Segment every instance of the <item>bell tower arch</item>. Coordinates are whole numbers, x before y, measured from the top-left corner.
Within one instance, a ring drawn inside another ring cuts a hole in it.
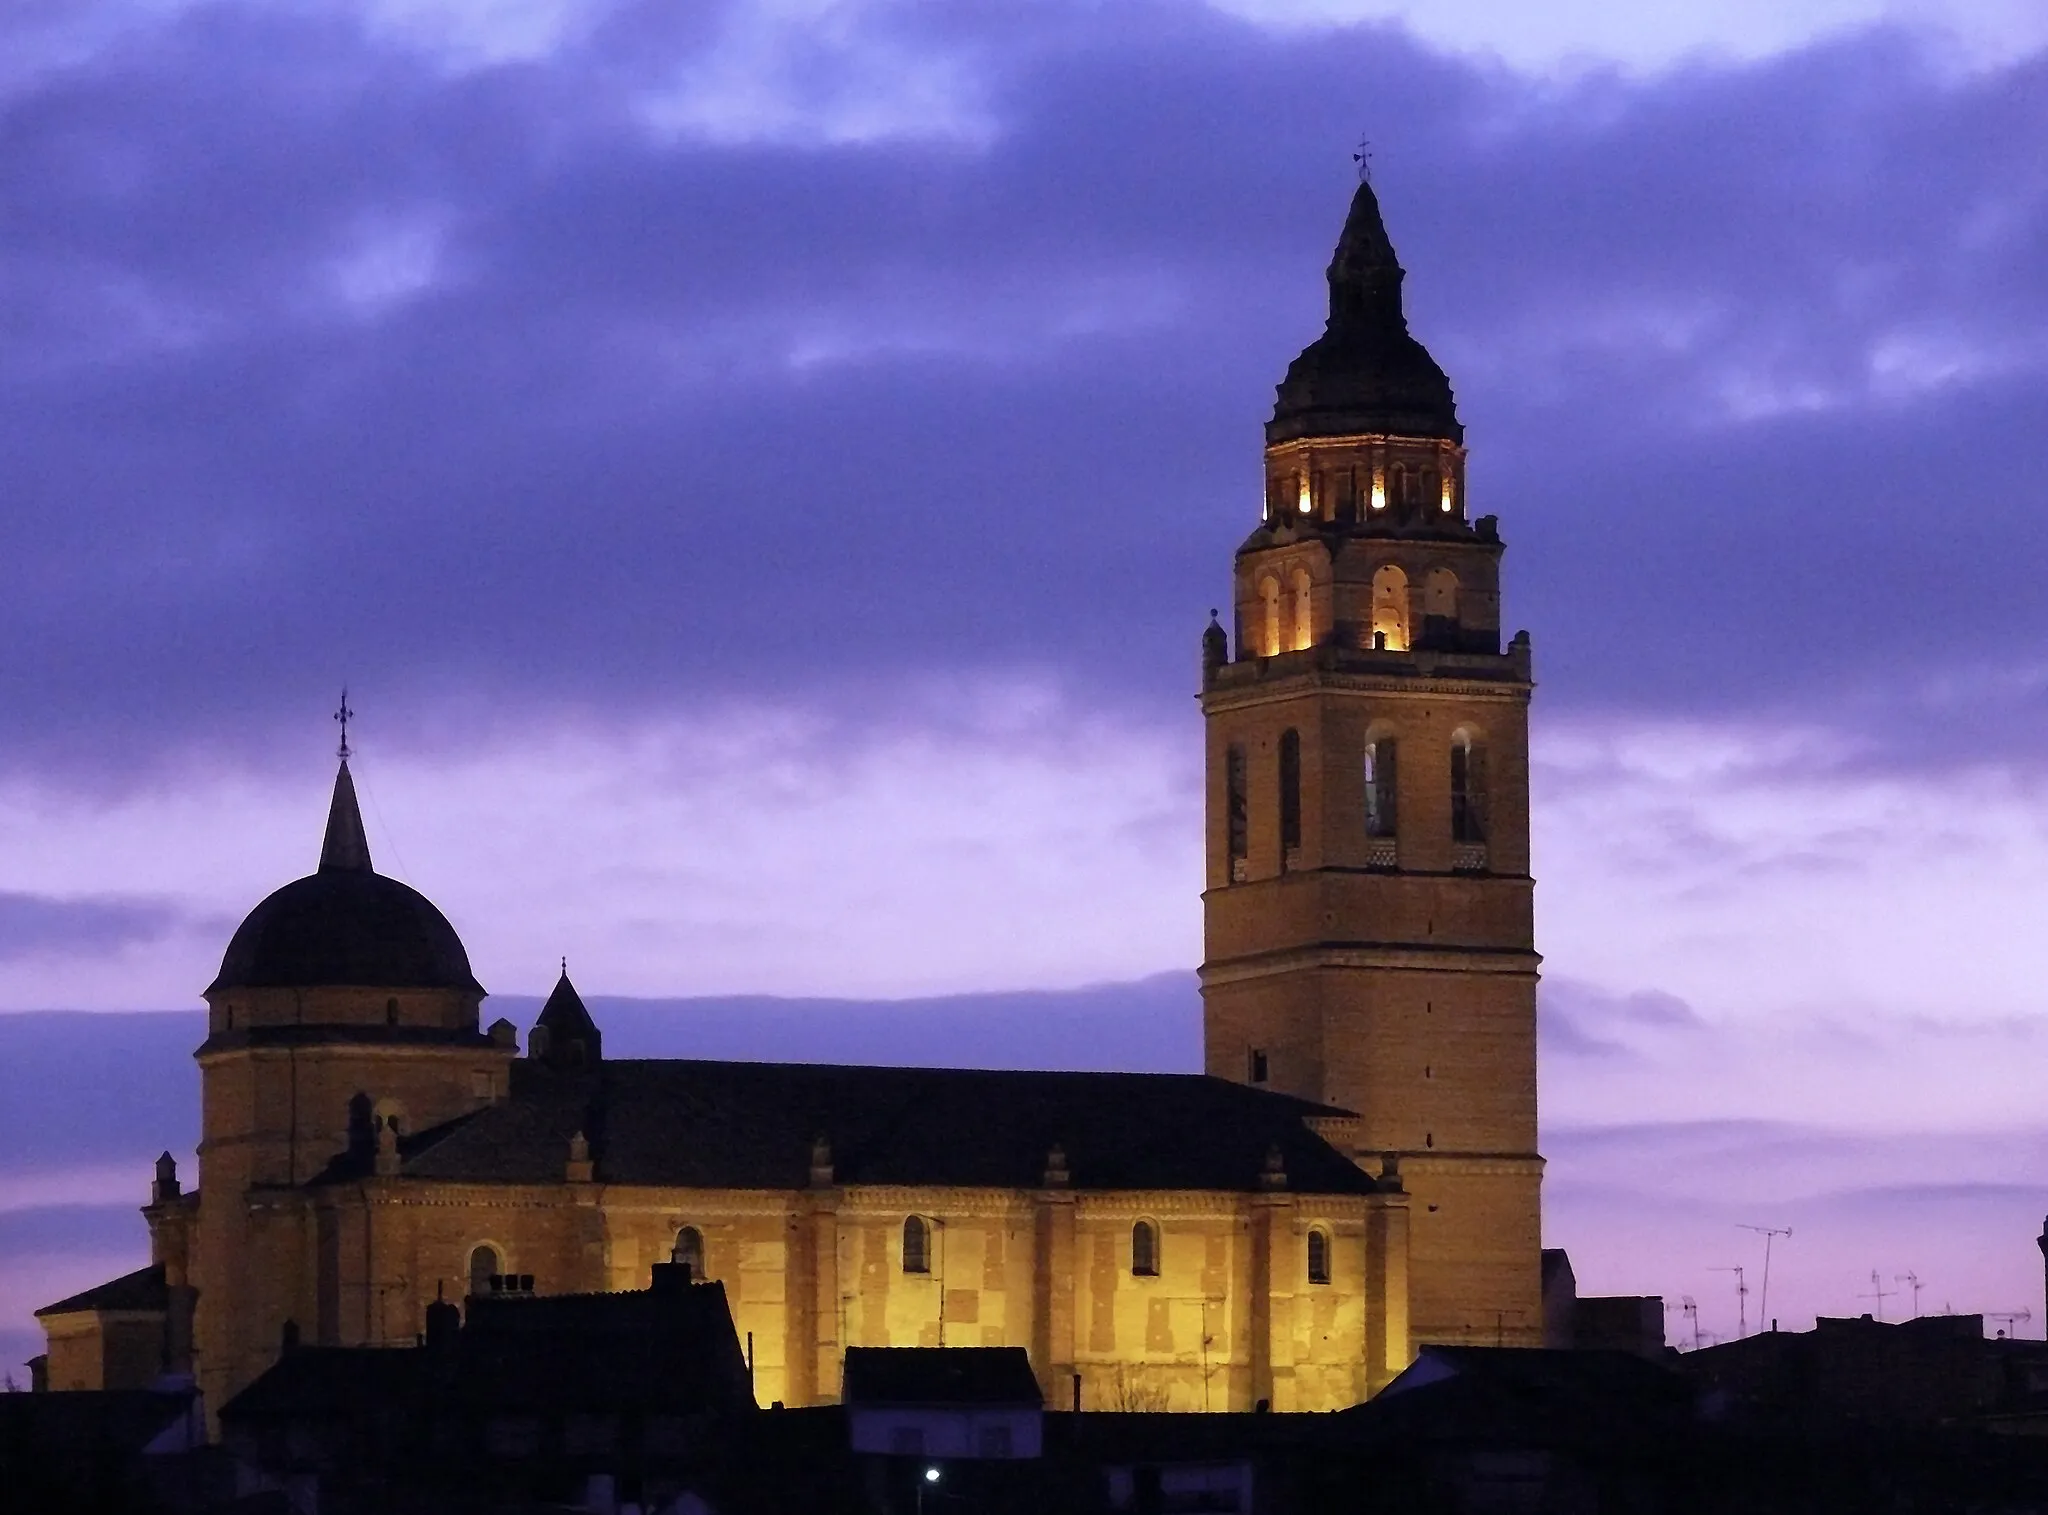
[[[1464,436],[1447,377],[1406,327],[1398,262],[1370,184],[1360,183],[1330,267],[1327,330],[1290,365],[1267,429],[1262,519],[1235,554],[1233,647],[1212,629],[1203,646],[1208,786],[1203,991],[1208,1072],[1340,1106],[1360,1115],[1355,1159],[1372,1170],[1394,1155],[1412,1199],[1411,1324],[1417,1343],[1541,1344],[1534,939],[1529,848],[1527,720],[1532,678],[1528,636],[1500,641],[1498,521],[1468,514]]]

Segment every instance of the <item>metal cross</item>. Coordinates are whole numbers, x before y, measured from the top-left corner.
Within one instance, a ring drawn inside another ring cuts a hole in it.
[[[351,755],[352,751],[347,740],[347,724],[354,714],[348,703],[346,686],[344,686],[339,707],[332,717],[338,724],[340,729],[340,739],[338,749],[338,757],[345,762]]]
[[[1352,154],[1353,161],[1357,165],[1360,182],[1370,183],[1371,145],[1369,139],[1361,137],[1357,151]]]

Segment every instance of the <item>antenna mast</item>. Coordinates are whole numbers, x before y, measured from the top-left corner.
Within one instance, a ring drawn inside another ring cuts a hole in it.
[[[1749,1291],[1746,1284],[1744,1267],[1738,1265],[1711,1268],[1710,1271],[1724,1271],[1733,1273],[1736,1281],[1736,1291],[1738,1295],[1739,1323],[1738,1340],[1747,1336],[1746,1311],[1746,1298]]]
[[[1882,1290],[1880,1270],[1873,1269],[1870,1274],[1873,1290],[1867,1294],[1859,1294],[1857,1298],[1871,1298],[1875,1300],[1875,1319],[1880,1323],[1884,1322],[1883,1301],[1888,1297],[1894,1296],[1897,1292]]]
[[[1772,1245],[1773,1240],[1778,1237],[1789,1238],[1793,1234],[1791,1228],[1778,1228],[1742,1223],[1738,1223],[1738,1228],[1762,1234],[1764,1238],[1764,1263],[1760,1302],[1760,1320],[1769,1320],[1768,1305],[1768,1290]],[[2048,1226],[2044,1226],[2044,1231],[2048,1231]]]
[[[1895,1275],[1894,1281],[1906,1284],[1911,1289],[1913,1319],[1919,1319],[1921,1314],[1920,1301],[1920,1293],[1924,1286],[1915,1271],[1909,1270],[1903,1274]]]
[[[1697,1303],[1692,1296],[1686,1295],[1681,1297],[1681,1306],[1683,1313],[1690,1322],[1694,1351],[1699,1350],[1702,1344],[1699,1324]]]
[[[2014,1329],[2017,1324],[2031,1321],[2031,1310],[2024,1309],[2016,1311],[2003,1311],[1985,1312],[1992,1321],[2004,1322],[2006,1327],[1999,1332],[2000,1338],[2009,1338],[2015,1334]]]

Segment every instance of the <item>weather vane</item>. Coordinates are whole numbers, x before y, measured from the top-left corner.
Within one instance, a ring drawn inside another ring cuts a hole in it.
[[[347,740],[347,731],[348,721],[355,715],[348,703],[346,686],[344,686],[339,707],[332,717],[340,727],[340,739],[338,749],[338,757],[345,762],[350,757],[352,751]]]
[[[1352,155],[1354,163],[1358,165],[1358,171],[1360,182],[1370,183],[1371,145],[1369,139],[1361,137],[1357,150]]]

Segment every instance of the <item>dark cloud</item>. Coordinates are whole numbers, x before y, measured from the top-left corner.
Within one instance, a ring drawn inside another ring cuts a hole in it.
[[[1946,76],[1884,32],[1757,64],[1545,85],[1432,54],[1388,28],[1273,34],[1189,6],[878,8],[865,25],[894,47],[955,65],[972,130],[868,141],[663,139],[632,102],[702,59],[717,18],[637,6],[545,61],[454,71],[330,14],[211,4],[0,94],[0,638],[0,700],[42,718],[9,726],[0,760],[75,776],[134,769],[177,744],[257,753],[346,675],[390,742],[459,742],[494,720],[628,713],[724,695],[865,703],[924,675],[1045,671],[1160,720],[1185,707],[1196,631],[1258,498],[1258,427],[1287,358],[1319,329],[1322,267],[1345,199],[1345,151],[1368,123],[1419,330],[1454,374],[1475,450],[1475,485],[1511,540],[1510,620],[1535,627],[1547,710],[1795,712],[1967,749],[1987,717],[1951,680],[2021,669],[2048,619],[2032,584],[2046,438],[2047,63]],[[830,102],[853,87],[815,46],[784,62],[793,96]],[[2002,729],[2038,726],[2042,689],[2020,677],[1995,712]]]
[[[56,897],[0,889],[0,962],[32,957],[94,954],[158,940],[186,923],[185,912],[170,902],[148,898],[118,896]]]

